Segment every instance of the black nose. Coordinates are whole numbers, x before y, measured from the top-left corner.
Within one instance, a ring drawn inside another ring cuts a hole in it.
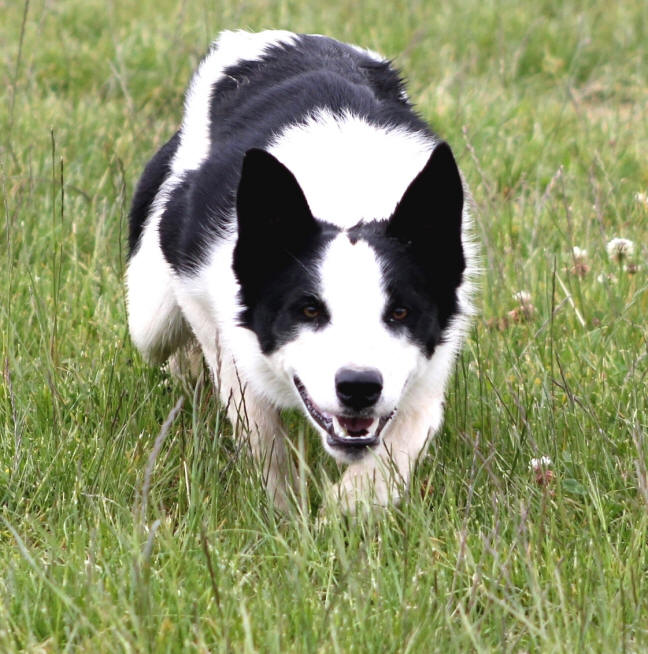
[[[335,375],[336,393],[339,400],[344,406],[357,411],[373,406],[379,399],[382,389],[383,381],[381,373],[377,370],[373,369],[360,369],[342,368]]]

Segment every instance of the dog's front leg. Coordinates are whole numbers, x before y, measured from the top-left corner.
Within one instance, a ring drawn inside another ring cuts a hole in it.
[[[233,427],[235,435],[249,445],[252,456],[261,466],[263,477],[268,495],[275,508],[284,513],[288,512],[290,504],[289,491],[295,478],[296,473],[285,442],[287,436],[278,410],[266,401],[258,397],[248,389],[240,391],[230,387],[229,398],[223,400],[228,405],[228,417]]]
[[[442,421],[443,409],[442,400],[436,399],[422,409],[403,412],[393,417],[393,422],[378,451],[367,454],[361,462],[349,464],[340,481],[331,489],[331,500],[338,502],[344,512],[355,514],[367,506],[385,506],[391,503],[397,503],[408,486],[415,463],[428,441],[438,429]]]
[[[202,346],[223,406],[227,407],[227,414],[236,437],[243,440],[254,458],[260,465],[269,498],[276,509],[285,513],[290,509],[290,489],[296,473],[285,442],[286,436],[279,410],[264,398],[255,393],[240,376],[232,356],[220,351],[218,347],[208,347]]]

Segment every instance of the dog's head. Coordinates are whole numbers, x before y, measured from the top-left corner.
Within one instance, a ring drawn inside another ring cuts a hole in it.
[[[381,442],[381,435],[404,398],[409,384],[418,376],[443,338],[445,329],[457,311],[457,292],[465,266],[461,235],[463,187],[450,147],[441,142],[402,196],[391,217],[361,222],[347,231],[313,217],[304,194],[293,174],[273,156],[262,150],[250,150],[245,157],[237,196],[238,238],[234,253],[234,270],[241,288],[242,324],[256,334],[261,349],[274,371],[289,382],[305,411],[322,436],[326,450],[339,460],[355,461]]]

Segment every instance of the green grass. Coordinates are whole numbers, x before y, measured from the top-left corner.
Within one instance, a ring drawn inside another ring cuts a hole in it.
[[[384,3],[377,0],[313,3],[261,0],[230,2],[32,0],[1,3],[0,44],[4,93],[0,107],[0,321],[0,652],[643,652],[648,646],[648,269],[648,207],[634,196],[648,191],[648,15],[643,1],[562,3],[555,0]],[[218,29],[279,27],[328,34],[384,52],[405,71],[420,111],[452,145],[474,193],[484,272],[477,319],[451,385],[444,428],[420,464],[404,504],[349,525],[335,515],[324,525],[315,520],[324,477],[337,474],[303,420],[291,415],[297,447],[307,451],[311,470],[293,519],[270,514],[258,476],[231,439],[208,384],[187,398],[153,461],[154,440],[183,391],[161,371],[146,367],[129,342],[122,285],[126,215],[134,184],[145,162],[179,123],[183,89],[193,68]],[[607,257],[605,244],[617,235],[635,241],[634,275]],[[551,476],[537,480],[528,461],[543,454],[552,457]],[[588,271],[575,275],[572,245],[587,249]],[[512,294],[527,290],[535,310],[521,311]]]

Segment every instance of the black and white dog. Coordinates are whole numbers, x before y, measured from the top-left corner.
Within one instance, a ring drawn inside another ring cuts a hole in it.
[[[161,362],[197,341],[211,370],[236,432],[249,438],[253,453],[263,462],[269,494],[279,508],[285,507],[294,473],[279,413],[285,407],[299,407],[318,431],[327,452],[349,466],[332,494],[350,512],[364,501],[386,504],[397,499],[409,481],[412,465],[442,420],[445,387],[469,322],[471,274],[474,258],[467,236],[468,213],[464,186],[449,145],[439,139],[413,110],[398,73],[378,54],[320,36],[268,30],[264,33],[223,32],[199,66],[187,91],[182,126],[148,163],[136,190],[130,217],[130,256],[127,273],[129,324],[133,342],[150,362]]]

